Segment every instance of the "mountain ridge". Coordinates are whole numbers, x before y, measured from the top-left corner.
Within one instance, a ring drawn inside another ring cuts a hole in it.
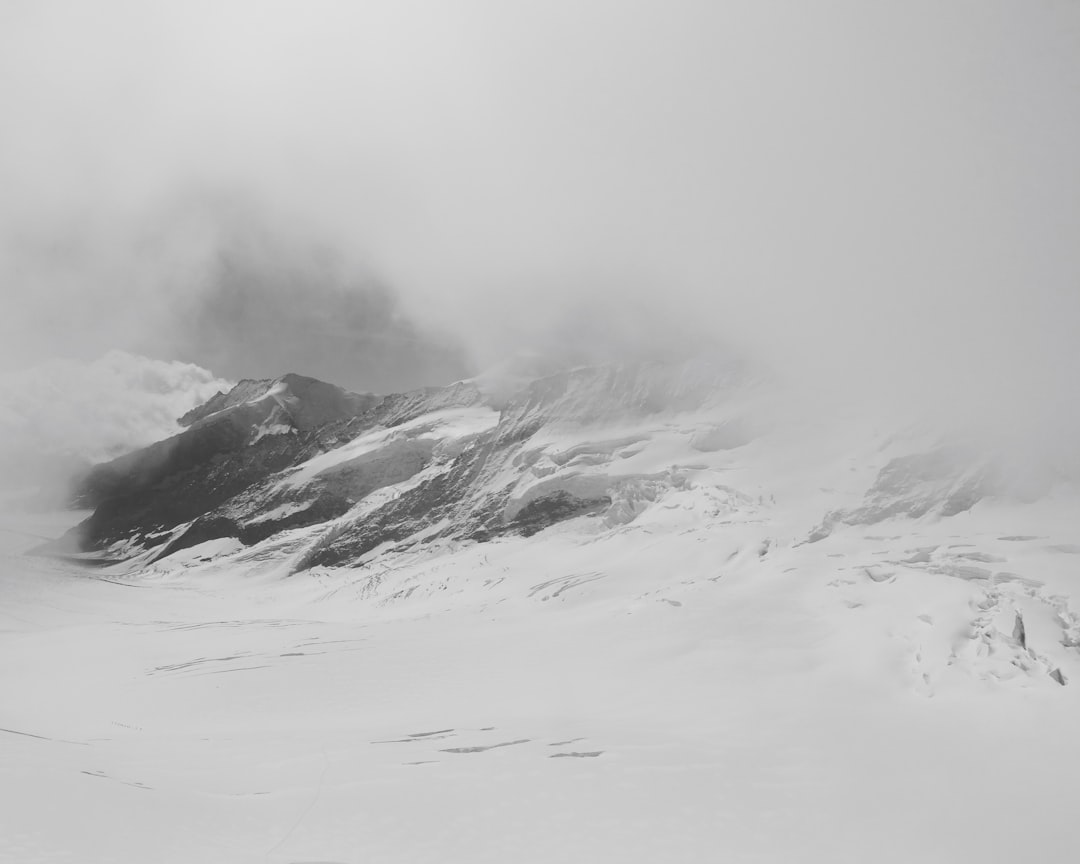
[[[1069,608],[1070,559],[1080,548],[1067,525],[1080,500],[1069,481],[1031,491],[1014,488],[995,453],[924,424],[896,423],[862,405],[810,404],[736,366],[685,358],[577,366],[529,379],[511,370],[509,386],[489,377],[391,395],[353,394],[303,376],[244,381],[198,408],[181,434],[99,468],[98,507],[80,526],[39,553],[70,554],[121,584],[282,582],[331,596],[344,591],[390,615],[438,613],[460,604],[476,612],[494,604],[602,597],[631,614],[644,603],[691,603],[718,580],[765,581],[845,616],[842,631],[854,640],[866,621],[889,619],[897,630],[872,638],[910,660],[915,691],[931,695],[939,686],[966,687],[971,680],[1059,688],[1079,674],[1077,615]]]
[[[947,519],[970,510],[985,499],[1008,494],[986,455],[926,431],[895,435],[856,414],[831,416],[821,427],[777,409],[778,390],[738,366],[695,357],[579,366],[509,383],[476,378],[397,394],[356,394],[306,376],[290,374],[274,379],[246,379],[186,413],[179,434],[92,470],[77,499],[94,507],[92,515],[68,534],[59,546],[137,568],[204,544],[237,543],[244,549],[266,547],[288,575],[314,568],[362,567],[411,548],[533,535],[560,523],[574,523],[587,533],[620,531],[648,513],[654,519],[674,500],[687,496],[708,510],[762,518],[780,493],[801,510],[788,543],[818,543],[837,531],[898,519]],[[768,465],[794,459],[794,479],[781,491]]]
[[[611,502],[603,482],[588,488],[551,488],[549,503],[530,499],[503,513],[508,491],[484,489],[524,443],[544,430],[602,425],[666,411],[699,408],[736,378],[730,371],[695,363],[674,364],[642,363],[568,369],[524,383],[511,395],[493,396],[471,381],[389,395],[353,394],[316,379],[290,374],[277,379],[245,379],[182,416],[185,429],[173,437],[94,468],[76,492],[75,501],[96,510],[68,539],[85,551],[123,550],[122,555],[163,546],[162,555],[227,534],[250,544],[280,531],[338,517],[377,490],[399,485],[430,468],[413,489],[399,489],[401,501],[388,501],[360,528],[347,529],[313,561],[346,560],[364,553],[378,537],[408,534],[405,524],[385,525],[390,513],[410,511],[413,530],[431,527],[433,511],[458,520],[453,530],[465,536],[492,537],[506,530],[533,530]],[[343,467],[324,470],[303,488],[270,479],[345,446],[364,435],[376,436],[356,454],[342,453]],[[518,467],[532,467],[527,454]],[[383,525],[373,538],[370,526]]]

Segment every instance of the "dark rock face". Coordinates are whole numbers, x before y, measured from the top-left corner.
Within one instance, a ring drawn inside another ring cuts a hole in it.
[[[349,393],[332,385],[298,375],[288,375],[279,380],[242,381],[228,394],[219,394],[181,419],[189,427],[178,435],[90,470],[73,497],[78,506],[97,508],[91,517],[76,529],[80,545],[87,550],[99,550],[121,541],[137,539],[148,548],[166,541],[168,532],[184,523],[200,519],[266,477],[287,468],[385,419],[382,415],[401,411],[398,400]],[[234,536],[220,519],[208,519],[193,527],[187,545],[217,536]],[[324,505],[310,512],[311,518],[343,508]]]
[[[862,506],[855,509],[831,512],[808,539],[813,542],[828,536],[837,524],[870,525],[895,517],[919,518],[931,512],[947,517],[969,510],[993,490],[995,485],[992,469],[964,447],[944,446],[928,452],[911,454],[893,459],[881,469],[873,485],[867,492]]]
[[[133,551],[158,547],[158,557],[220,537],[236,537],[248,545],[284,530],[321,523],[341,515],[373,491],[409,479],[434,459],[434,440],[393,440],[369,458],[355,459],[297,489],[279,483],[282,473],[378,427],[392,429],[431,413],[479,404],[482,395],[468,382],[383,397],[353,394],[317,380],[290,374],[279,380],[243,381],[227,394],[219,394],[181,419],[189,428],[176,436],[92,469],[75,495],[77,505],[95,508],[93,514],[70,534],[65,545],[96,552],[121,544],[133,545]],[[390,520],[396,508],[391,508],[373,527]]]
[[[611,505],[611,497],[581,498],[564,491],[559,491],[550,495],[536,498],[522,508],[507,526],[507,530],[516,530],[528,537],[552,525],[577,516],[596,513]]]
[[[442,537],[486,541],[512,533],[528,536],[564,520],[606,511],[613,502],[602,473],[585,485],[570,479],[570,487],[548,480],[527,499],[509,503],[516,478],[531,470],[540,452],[530,441],[537,432],[643,418],[673,407],[698,407],[726,384],[713,372],[640,365],[575,369],[529,383],[501,402],[497,414],[473,382],[386,396],[352,394],[322,382],[292,374],[276,380],[244,381],[226,395],[220,393],[182,419],[188,428],[177,436],[94,469],[80,490],[80,501],[97,509],[73,534],[81,549],[129,558],[152,550],[154,559],[211,540],[229,537],[251,545],[288,530],[326,524],[292,567],[352,565],[383,544],[410,544]]]
[[[503,473],[517,474],[530,464],[525,444],[542,429],[575,427],[623,419],[644,417],[666,410],[698,407],[728,383],[711,369],[689,371],[645,363],[608,367],[586,367],[559,373],[531,382],[503,405],[497,424],[467,447],[441,472],[405,491],[393,500],[327,537],[306,555],[300,566],[341,566],[355,562],[385,543],[402,544],[417,538],[453,537],[484,542],[511,533],[529,536],[553,524],[582,515],[596,514],[611,505],[611,498],[603,493],[581,497],[567,490],[556,489],[532,501],[507,518],[508,491],[494,480]]]
[[[215,413],[256,399],[265,395],[273,383],[273,379],[264,379],[260,380],[246,379],[241,381],[227,393],[220,391],[208,401],[192,409],[178,419],[178,423],[182,426],[187,427]]]
[[[485,482],[507,460],[507,450],[494,440],[494,433],[486,433],[473,445],[454,458],[447,469],[420,483],[346,528],[312,551],[304,566],[340,566],[354,561],[386,542],[401,542],[424,530],[442,523],[446,526],[432,536],[457,536],[473,539],[488,539],[496,533],[489,527],[498,523],[503,496],[484,494]]]
[[[306,431],[339,420],[355,416],[379,402],[380,398],[371,394],[355,394],[319,380],[294,374],[288,374],[279,379],[243,380],[226,394],[219,392],[207,402],[193,409],[179,419],[180,425],[191,427],[223,411],[256,404],[265,397],[269,399],[265,406],[267,418],[272,416],[276,409],[287,416],[289,421],[298,429]]]
[[[131,473],[122,474],[114,466],[104,498],[90,517],[76,529],[83,549],[89,551],[101,550],[121,541],[139,539],[147,548],[166,541],[168,532],[180,524],[196,519],[265,477],[294,463],[307,442],[301,437],[278,435],[268,437],[248,447],[205,446],[202,439],[177,443],[163,453],[155,452],[149,465],[136,460]]]
[[[306,433],[349,420],[370,410],[381,401],[378,396],[352,394],[326,383],[296,375],[289,375],[275,381],[242,381],[228,394],[219,394],[180,419],[189,428],[178,435],[94,468],[86,476],[73,496],[76,506],[96,507],[107,501],[156,488],[164,479],[205,467],[216,458],[243,451],[241,462],[248,473],[260,463],[247,457],[246,452],[268,432]],[[266,469],[280,470],[280,447],[271,445],[253,452],[273,452]],[[226,485],[236,491],[235,483]]]

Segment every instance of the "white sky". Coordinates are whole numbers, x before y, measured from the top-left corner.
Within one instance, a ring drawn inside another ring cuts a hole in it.
[[[1080,4],[1069,0],[734,0],[514,0],[391,0],[387,2],[8,2],[0,10],[0,279],[7,311],[0,325],[0,368],[60,353],[92,356],[114,346],[168,354],[175,318],[197,305],[212,255],[249,222],[290,249],[329,248],[345,269],[375,275],[399,294],[408,313],[463,338],[479,365],[529,341],[584,299],[603,329],[601,309],[635,310],[646,321],[665,309],[677,332],[704,329],[748,345],[791,373],[848,386],[1027,399],[1052,412],[1080,369],[1075,341],[1080,325]]]

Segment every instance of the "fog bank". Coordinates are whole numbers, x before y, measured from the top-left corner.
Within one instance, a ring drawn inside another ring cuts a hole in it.
[[[321,374],[357,389],[392,389],[459,378],[527,345],[558,346],[560,332],[594,332],[602,349],[612,315],[640,322],[640,341],[716,338],[808,388],[875,395],[993,423],[1073,429],[1080,309],[1080,11],[1076,3],[961,0],[869,4],[852,0],[744,2],[373,0],[367,2],[13,3],[0,12],[0,183],[0,271],[8,313],[0,326],[0,367],[13,368],[54,355],[96,356],[113,346],[200,363],[221,375]]]

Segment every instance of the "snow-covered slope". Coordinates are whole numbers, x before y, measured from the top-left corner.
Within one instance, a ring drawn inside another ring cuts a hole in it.
[[[919,671],[923,687],[958,670],[994,677],[1025,675],[1063,687],[1072,676],[1079,633],[1066,600],[1073,539],[1029,526],[1035,512],[1073,513],[1077,487],[1063,477],[1037,500],[1013,494],[992,454],[918,424],[903,431],[850,405],[819,413],[795,411],[777,387],[716,363],[686,361],[582,367],[524,382],[497,400],[472,382],[384,398],[334,395],[340,406],[327,414],[310,396],[328,386],[293,376],[253,388],[249,381],[203,408],[181,442],[226,422],[239,429],[237,444],[213,456],[211,468],[187,462],[120,488],[81,529],[120,579],[173,573],[198,563],[199,571],[293,576],[358,587],[360,594],[382,604],[461,592],[469,601],[491,544],[519,536],[547,555],[546,532],[593,550],[664,536],[674,555],[689,538],[718,548],[709,580],[733,566],[774,568],[777,561],[836,572],[837,593],[860,595],[909,572],[912,580],[966,581],[965,597],[980,611],[966,623],[988,647],[966,652],[952,641],[942,668]],[[1035,550],[1039,576],[1013,569],[1010,560]],[[570,574],[551,581],[552,598],[580,583]],[[326,422],[303,429],[287,418],[319,413]],[[429,566],[459,573],[448,583],[429,577]],[[1027,639],[1028,622],[1039,620],[1047,638]],[[1011,513],[1018,526],[990,527]],[[604,571],[582,565],[590,583]],[[266,435],[267,423],[290,434]],[[960,626],[954,610],[945,629]],[[861,609],[864,599],[845,599]]]
[[[509,532],[529,535],[556,523],[589,513],[608,529],[633,522],[674,494],[711,489],[761,508],[789,481],[762,468],[787,463],[797,482],[781,494],[803,505],[791,527],[792,541],[817,542],[843,526],[871,525],[894,518],[945,518],[964,513],[986,499],[1034,500],[1066,480],[1048,473],[1039,486],[1010,483],[1000,455],[934,429],[932,424],[904,425],[850,405],[800,412],[781,390],[725,363],[688,360],[582,367],[494,387],[485,379],[384,397],[352,394],[302,376],[243,382],[183,417],[189,428],[173,438],[94,470],[86,485],[88,503],[105,505],[80,528],[84,548],[144,563],[209,540],[233,537],[248,547],[286,530],[307,527],[291,567],[360,565],[369,553],[389,543],[430,543],[436,540],[490,540]]]
[[[510,395],[471,383],[388,398],[317,431],[265,435],[234,452],[257,453],[274,439],[304,446],[206,513],[152,539],[135,531],[107,549],[123,560],[75,573],[48,559],[9,557],[0,572],[8,617],[0,634],[0,743],[8,747],[0,813],[11,824],[0,857],[40,861],[68,853],[83,861],[353,862],[358,861],[992,862],[1068,859],[1075,844],[1072,766],[1080,763],[1080,741],[1073,731],[1080,703],[1080,494],[1064,476],[1033,495],[1004,481],[1000,453],[851,407],[807,411],[774,386],[707,364],[584,367],[521,383]]]
[[[652,483],[630,460],[611,470],[582,471],[584,463],[607,464],[633,444],[644,441],[671,416],[714,408],[726,417],[738,409],[738,375],[712,364],[689,362],[678,364],[643,363],[575,369],[528,382],[509,397],[496,400],[475,381],[383,397],[354,395],[294,374],[276,381],[244,382],[185,417],[191,427],[170,439],[96,468],[84,483],[81,499],[98,510],[79,530],[83,547],[125,557],[150,549],[157,557],[202,541],[230,536],[249,544],[284,529],[341,517],[308,553],[311,563],[351,561],[383,542],[441,528],[443,535],[489,537],[508,530],[533,531],[575,514],[610,504],[638,482]],[[557,462],[542,459],[547,442],[577,435],[584,449]],[[697,449],[721,446],[725,435],[742,435],[734,426],[699,430]],[[390,486],[394,494],[371,495]]]
[[[180,430],[177,418],[232,384],[193,364],[159,361],[114,350],[92,362],[56,360],[18,372],[0,375],[0,471],[9,483],[28,484],[41,479],[43,472],[53,481],[63,479],[70,470],[104,461],[151,444]]]

